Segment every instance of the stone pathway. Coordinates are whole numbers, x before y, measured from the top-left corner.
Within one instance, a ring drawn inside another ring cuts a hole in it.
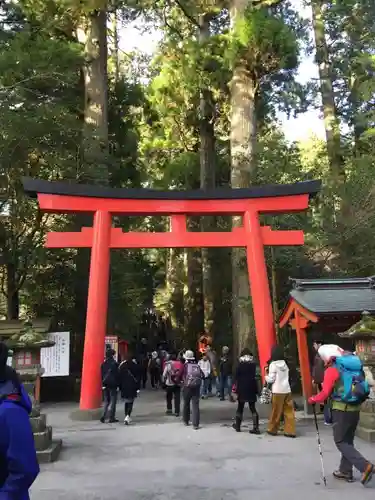
[[[194,431],[191,427],[185,428],[176,417],[166,417],[162,391],[157,393],[143,392],[135,405],[133,426],[125,427],[121,424],[105,425],[95,422],[73,422],[68,418],[73,405],[58,405],[45,408],[56,435],[64,440],[64,448],[59,461],[43,467],[42,472],[32,489],[30,500],[248,500],[252,495],[256,500],[291,499],[316,500],[318,496],[334,500],[352,500],[354,495],[360,495],[361,500],[374,499],[375,483],[365,490],[359,483],[344,484],[331,479],[331,473],[337,464],[338,455],[332,441],[331,430],[322,426],[323,449],[329,485],[325,489],[321,480],[320,461],[317,449],[315,432],[312,423],[301,419],[298,423],[299,439],[291,440],[281,436],[272,438],[265,434],[253,436],[245,432],[237,434],[230,427],[235,408],[233,404],[212,399],[201,403],[202,430]],[[367,456],[375,461],[375,447],[358,440],[358,447]],[[264,428],[268,407],[260,407]],[[119,417],[123,419],[123,412],[119,411]]]

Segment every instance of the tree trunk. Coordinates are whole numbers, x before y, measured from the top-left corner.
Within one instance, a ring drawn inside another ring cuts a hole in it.
[[[254,149],[256,142],[256,118],[255,101],[256,87],[245,61],[238,60],[235,64],[231,84],[231,131],[230,135],[231,157],[231,188],[240,188],[249,187],[254,177],[255,166]],[[245,346],[251,347],[255,346],[255,331],[251,303],[246,257],[243,249],[233,248],[232,253],[232,322],[235,347],[238,352]],[[249,0],[233,0],[230,13],[232,26],[243,16],[246,9],[250,3]],[[238,227],[242,225],[242,217],[233,217],[233,227]]]
[[[316,60],[319,70],[321,96],[327,146],[327,152],[330,164],[332,184],[341,184],[345,179],[345,175],[341,144],[340,124],[335,103],[333,83],[333,77],[329,52],[326,40],[323,12],[323,0],[312,0],[312,16],[316,47]]]
[[[360,34],[361,30],[361,23],[356,15],[355,10],[350,18],[350,28],[347,33],[350,48],[348,57],[352,62],[352,68],[348,84],[350,93],[349,96],[349,100],[351,111],[351,118],[354,136],[355,152],[358,156],[364,153],[368,153],[368,141],[363,140],[363,135],[369,127],[369,124],[365,114],[361,109],[361,105],[363,105],[363,99],[361,95],[361,76],[363,79],[363,68],[356,62],[359,53],[364,52],[364,48],[361,42]]]
[[[113,36],[114,40],[113,45],[113,51],[115,75],[115,80],[116,84],[119,80],[120,74],[120,70],[119,47],[119,40],[118,17],[118,11],[116,8],[113,15]]]
[[[108,52],[107,41],[107,13],[105,9],[94,11],[88,14],[83,21],[77,31],[78,41],[84,44],[84,54],[85,62],[83,68],[84,88],[85,92],[84,99],[84,118],[82,140],[83,175],[81,180],[94,183],[107,184],[108,180],[107,158],[108,152],[108,96],[107,63]]]
[[[84,45],[84,64],[82,68],[82,76],[84,91],[84,107],[82,133],[81,162],[81,167],[78,177],[78,182],[106,185],[109,177],[107,164],[108,156],[108,88],[107,65],[108,50],[107,43],[107,19],[106,2],[104,2],[101,10],[92,11],[85,16],[77,30],[77,40]],[[90,252],[86,249],[78,249],[75,261],[76,267],[75,306],[76,328],[78,332],[83,332],[85,327],[88,289],[89,256]],[[80,230],[84,226],[92,226],[92,216],[84,214],[78,214],[75,219],[76,230]]]
[[[214,105],[212,93],[209,89],[202,88],[200,98],[200,185],[201,189],[215,188],[215,143],[214,120]],[[207,334],[213,337],[214,329],[215,287],[213,272],[213,267],[214,249],[201,248],[202,270],[202,281],[204,312],[204,329]],[[210,16],[204,13],[199,20],[200,29],[199,33],[200,41],[203,45],[210,38],[209,23]],[[201,218],[201,230],[205,232],[212,230],[215,222],[215,218],[206,216]]]
[[[17,283],[16,266],[13,262],[9,262],[6,264],[7,278],[7,320],[19,320],[19,293]]]
[[[203,332],[204,326],[204,308],[202,286],[202,272],[201,249],[197,248],[189,248],[185,250],[185,260],[184,258],[186,284],[184,288],[185,320],[185,333],[184,338],[189,348],[195,350],[197,345],[199,335]],[[188,231],[199,230],[199,222],[191,218],[188,222]]]

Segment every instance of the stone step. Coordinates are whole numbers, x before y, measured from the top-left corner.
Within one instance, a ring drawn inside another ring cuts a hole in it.
[[[46,428],[46,415],[44,414],[40,414],[39,416],[30,418],[30,422],[32,427],[33,433],[39,432],[43,432]]]
[[[34,438],[35,446],[38,451],[41,451],[47,449],[51,446],[52,438],[52,427],[48,426],[44,431],[34,433]]]
[[[51,444],[49,448],[39,451],[37,451],[37,456],[39,464],[42,464],[51,463],[57,460],[62,448],[62,440],[56,440],[51,442]]]
[[[374,442],[375,444],[375,429],[370,429],[359,426],[357,429],[356,434],[358,437],[368,442]]]

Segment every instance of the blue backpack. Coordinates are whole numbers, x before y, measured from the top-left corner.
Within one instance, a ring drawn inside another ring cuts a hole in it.
[[[339,370],[340,374],[340,379],[334,392],[332,395],[332,400],[339,401],[351,405],[360,405],[370,396],[370,386],[366,380],[362,362],[361,361],[358,356],[351,354],[346,354],[336,359],[333,366]]]

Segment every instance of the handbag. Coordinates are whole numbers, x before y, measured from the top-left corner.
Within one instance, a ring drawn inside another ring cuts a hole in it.
[[[236,384],[233,384],[231,390],[231,394],[230,401],[233,402],[233,403],[238,401],[237,387]]]
[[[259,403],[262,404],[270,404],[272,400],[272,392],[268,385],[267,384],[263,386],[259,399]]]

